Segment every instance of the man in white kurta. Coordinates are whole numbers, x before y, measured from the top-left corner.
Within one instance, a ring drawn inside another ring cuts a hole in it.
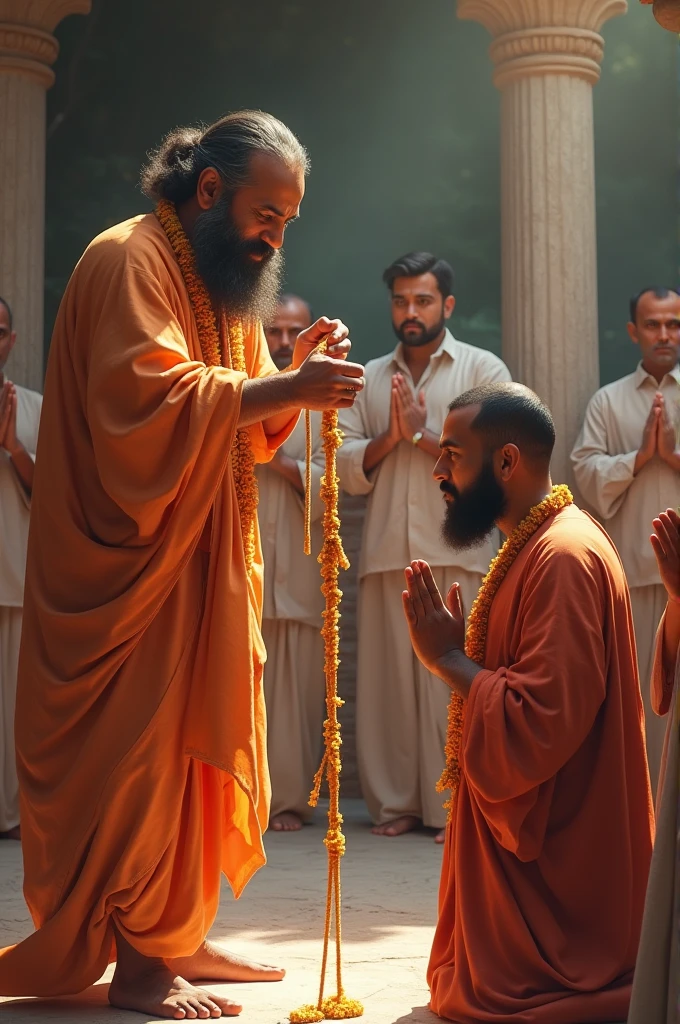
[[[447,263],[427,253],[412,253],[396,261],[383,275],[391,294],[393,328],[400,341],[395,350],[365,365],[365,388],[352,409],[340,413],[340,425],[346,437],[337,457],[341,485],[351,494],[369,494],[359,569],[357,700],[357,756],[362,791],[378,834],[394,837],[422,824],[442,830],[446,819],[442,795],[435,791],[443,766],[449,692],[445,684],[428,674],[413,653],[402,612],[403,566],[415,558],[426,558],[443,593],[458,581],[468,612],[497,547],[493,542],[454,555],[441,539],[442,498],[431,484],[440,435],[450,401],[463,392],[482,383],[511,380],[507,368],[494,354],[456,340],[445,326],[454,309],[452,270]]]
[[[661,583],[657,563],[649,541],[652,520],[664,509],[680,505],[680,456],[677,451],[680,422],[680,295],[671,289],[647,289],[631,301],[630,338],[640,347],[642,358],[635,372],[601,388],[593,397],[587,409],[584,424],[571,456],[577,484],[585,501],[600,515],[621,556],[631,593],[641,687],[645,712],[648,761],[653,792],[657,789],[665,725],[654,712],[649,698],[655,634],[666,604],[666,592]]]
[[[40,394],[14,384],[5,378],[4,366],[16,340],[10,307],[0,298],[0,837],[19,839],[19,793],[15,759],[14,724],[18,659],[21,631],[24,579],[33,470],[42,398]]]
[[[325,690],[323,641],[320,634],[324,604],[318,559],[322,541],[320,487],[321,467],[312,465],[312,555],[304,555],[305,426],[303,417],[270,464],[257,466],[259,490],[259,521],[264,564],[263,636],[268,655],[263,677],[268,720],[268,757],[272,788],[270,825],[276,831],[297,831],[311,816],[308,800],[322,748]],[[273,323],[265,331],[272,358],[280,370],[290,364],[297,335],[312,324],[309,306],[297,296],[287,295],[281,297]],[[313,446],[318,447],[321,421],[320,414],[312,412]]]

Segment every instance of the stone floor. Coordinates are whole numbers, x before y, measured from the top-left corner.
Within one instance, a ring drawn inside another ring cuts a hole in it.
[[[347,994],[364,1002],[366,1024],[434,1024],[439,1020],[426,1009],[428,994],[424,976],[433,930],[441,852],[429,833],[412,834],[395,840],[372,837],[363,804],[354,800],[345,802],[347,852],[343,862],[344,983]],[[319,812],[318,823],[295,835],[267,834],[268,864],[251,883],[241,900],[235,903],[225,885],[212,937],[247,955],[286,967],[286,979],[278,984],[255,986],[215,986],[215,990],[237,997],[245,1007],[240,1019],[248,1024],[282,1024],[292,1008],[317,999],[326,880],[323,815]],[[30,999],[0,999],[0,1021],[21,1024],[139,1024],[156,1018],[111,1009],[106,1003],[106,977],[78,998],[41,1001]],[[17,843],[1,842],[0,847],[0,947],[18,940],[30,932],[29,917],[21,896],[21,853]],[[334,992],[332,971],[326,991]]]

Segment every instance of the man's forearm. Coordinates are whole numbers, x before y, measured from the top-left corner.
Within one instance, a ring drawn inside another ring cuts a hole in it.
[[[669,599],[665,615],[663,637],[663,661],[664,673],[669,678],[673,680],[680,641],[680,604]],[[641,684],[646,685],[644,679]]]
[[[423,432],[423,437],[417,442],[416,447],[424,451],[432,457],[436,462],[441,454],[439,443],[439,438],[431,431],[425,429]]]
[[[649,453],[644,452],[643,450],[639,450],[636,455],[636,456],[633,468],[633,475],[637,476],[644,466],[648,464],[652,457]]]
[[[34,477],[34,461],[23,445],[19,445],[13,452],[9,453],[12,466],[22,486],[29,497],[32,493]]]
[[[471,686],[474,679],[480,671],[482,667],[467,657],[462,650],[456,649],[450,652],[440,660],[435,670],[435,674],[439,676],[451,689],[464,699],[468,698]]]
[[[680,451],[677,450],[667,456],[664,456],[663,459],[669,466],[677,472],[680,472]]]
[[[388,455],[393,451],[396,445],[386,432],[371,440],[365,449],[363,461],[363,471],[366,475],[378,466],[384,459]]]
[[[246,380],[243,386],[238,427],[246,427],[256,423],[262,423],[267,434],[274,435],[283,430],[300,406],[296,384],[298,371],[287,371],[267,377]]]

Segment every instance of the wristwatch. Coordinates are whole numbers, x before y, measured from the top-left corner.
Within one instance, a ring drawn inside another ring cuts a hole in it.
[[[412,439],[412,443],[415,447],[423,439],[424,433],[421,429],[413,435]]]

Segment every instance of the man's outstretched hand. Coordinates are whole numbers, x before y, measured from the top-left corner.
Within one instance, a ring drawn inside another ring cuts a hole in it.
[[[448,592],[445,603],[441,596],[428,563],[422,560],[415,560],[405,570],[407,588],[402,595],[404,610],[414,651],[421,662],[430,672],[443,680],[462,696],[467,697],[472,680],[481,668],[464,655],[465,631],[465,618],[458,584],[454,584]]]
[[[351,345],[349,338],[349,330],[341,320],[321,317],[313,324],[299,334],[296,342],[291,365],[293,369],[298,369],[309,355],[315,350],[321,340],[328,336],[327,354],[336,359],[346,359],[350,353]]]

